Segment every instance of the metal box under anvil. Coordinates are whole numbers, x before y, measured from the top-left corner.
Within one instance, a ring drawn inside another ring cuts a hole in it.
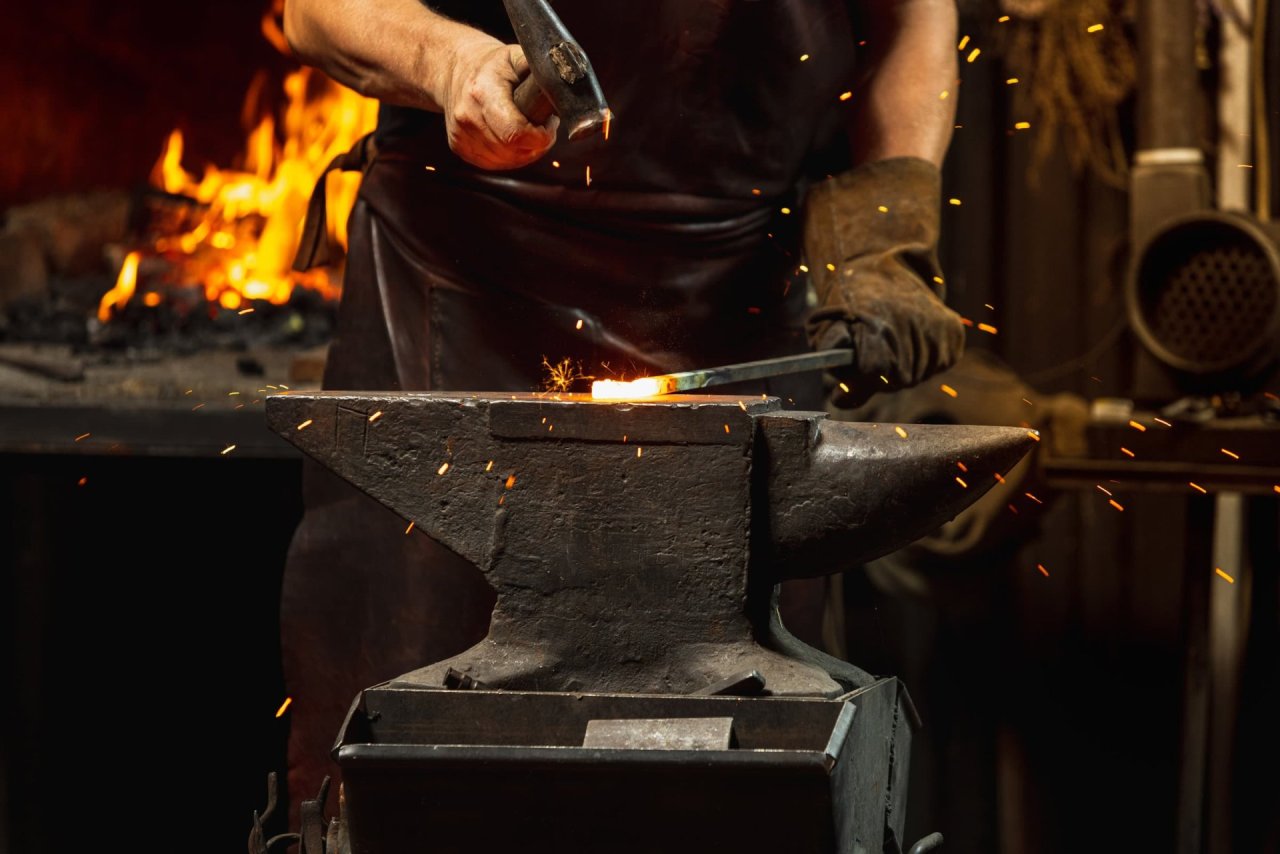
[[[382,685],[366,690],[353,708],[334,749],[344,777],[344,823],[353,854],[480,851],[661,852],[694,850],[746,852],[875,852],[900,850],[914,710],[899,681],[889,677],[837,698],[725,697],[436,690]],[[733,718],[734,745],[727,749],[625,749],[582,747],[588,721]]]

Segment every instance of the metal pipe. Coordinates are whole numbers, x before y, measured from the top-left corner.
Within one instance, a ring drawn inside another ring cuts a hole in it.
[[[1195,31],[1196,19],[1195,0],[1139,0],[1139,63],[1138,146],[1140,150],[1199,148],[1199,96],[1195,54]]]

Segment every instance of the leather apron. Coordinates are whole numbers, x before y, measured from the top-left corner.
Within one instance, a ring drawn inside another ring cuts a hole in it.
[[[811,0],[558,0],[556,10],[590,56],[616,118],[608,141],[561,142],[537,164],[509,173],[487,173],[470,167],[450,152],[440,115],[383,106],[377,133],[334,167],[363,169],[364,179],[348,224],[349,246],[338,323],[323,380],[327,389],[398,390],[538,390],[547,376],[542,363],[571,358],[590,376],[623,378],[804,351],[805,285],[798,276],[800,204],[806,182],[844,168],[847,149],[839,93],[853,88],[853,37],[845,4]],[[291,547],[284,579],[281,619],[285,677],[292,703],[289,787],[292,803],[315,794],[324,775],[338,773],[327,757],[346,710],[359,690],[468,648],[486,633],[494,596],[477,570],[421,534],[404,535],[405,521],[310,463],[304,472],[305,514]],[[500,2],[433,3],[433,8],[514,42]],[[820,408],[819,378],[812,375],[736,390],[776,394],[802,408]],[[323,196],[317,193],[298,265],[323,257]]]

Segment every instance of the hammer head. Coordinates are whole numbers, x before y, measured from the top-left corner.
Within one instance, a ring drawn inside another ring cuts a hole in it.
[[[571,140],[587,137],[607,126],[610,113],[594,71],[584,51],[572,37],[546,0],[504,0],[504,5],[511,21],[515,35],[530,65],[530,75],[549,100]]]

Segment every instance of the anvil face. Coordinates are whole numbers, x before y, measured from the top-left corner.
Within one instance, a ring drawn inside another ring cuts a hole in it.
[[[489,688],[688,694],[752,669],[761,672],[772,694],[834,696],[841,688],[820,668],[759,646],[769,590],[781,579],[840,571],[911,542],[963,509],[1020,459],[1032,442],[1026,431],[1010,428],[869,425],[826,422],[822,414],[783,412],[775,399],[673,396],[631,402],[595,401],[583,396],[480,393],[329,393],[276,395],[267,401],[268,423],[298,447],[477,566],[498,593],[489,636],[481,644],[449,660],[404,675],[397,683],[440,688],[451,668]],[[956,483],[957,462],[965,463],[969,486]]]

